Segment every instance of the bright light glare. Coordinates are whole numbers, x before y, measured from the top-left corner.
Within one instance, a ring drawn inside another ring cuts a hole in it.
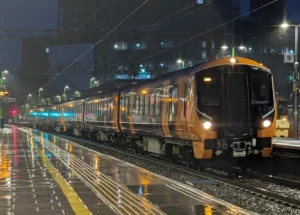
[[[4,72],[5,74],[9,73],[6,69]]]
[[[284,23],[281,25],[282,28],[286,28],[290,26],[288,25],[290,24]]]
[[[231,58],[230,61],[232,64],[236,63],[236,59],[235,58]]]
[[[178,59],[177,62],[178,63],[182,63],[184,61],[182,59]]]
[[[210,123],[212,122],[207,121],[203,123],[203,125],[206,130],[210,129],[212,124]]]
[[[38,89],[41,91],[43,91],[43,88]]]
[[[65,86],[66,89],[70,88],[68,87],[70,86]]]
[[[270,126],[271,124],[272,123],[268,120],[266,120],[263,122],[263,126],[266,128]]]
[[[244,50],[246,48],[244,46],[240,46],[239,48],[240,50]]]
[[[226,50],[228,49],[228,46],[224,45],[221,47],[221,49]]]

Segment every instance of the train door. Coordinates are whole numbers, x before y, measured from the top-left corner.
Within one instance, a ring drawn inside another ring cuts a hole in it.
[[[178,85],[174,85],[169,88],[169,124],[169,129],[172,137],[177,137],[176,124],[176,118],[178,111],[178,100],[179,90]]]
[[[227,72],[223,74],[223,100],[224,98],[223,107],[223,120],[225,123],[224,131],[229,135],[236,135],[240,136],[241,135],[250,133],[250,124],[249,95],[248,78],[247,73],[241,72]]]

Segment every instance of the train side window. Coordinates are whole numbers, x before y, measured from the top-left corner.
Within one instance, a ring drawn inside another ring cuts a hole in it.
[[[109,113],[108,112],[108,101],[109,100],[105,99],[105,104],[104,102],[105,107],[104,108],[106,117]]]
[[[186,116],[187,108],[187,97],[188,91],[190,87],[190,83],[188,82],[186,82],[184,86],[184,90],[183,101],[183,106],[184,106],[183,110],[184,108],[183,112],[183,116]]]
[[[155,100],[156,102],[155,115],[160,115],[161,113],[162,103],[161,98],[162,92],[161,90],[157,90],[156,93],[156,98]]]
[[[145,95],[141,95],[143,96],[140,96],[140,107],[139,112],[142,116],[144,113],[145,99]]]
[[[154,115],[155,111],[155,92],[152,92],[150,96],[150,115]]]
[[[140,114],[140,95],[136,95],[135,98],[135,114],[138,115]]]
[[[173,87],[171,93],[171,99],[172,97],[171,102],[172,100],[171,109],[171,113],[173,114],[177,114],[178,98],[178,86],[176,85],[174,86]]]
[[[130,94],[129,97],[128,95],[126,99],[127,101],[127,110],[126,108],[127,112],[127,114],[129,117],[131,109],[130,98]]]
[[[126,115],[128,115],[129,111],[129,97],[127,96],[125,97],[124,98],[124,115],[128,114]]]
[[[110,108],[110,114],[112,117],[113,113],[113,101],[114,100],[110,99],[109,110]]]
[[[151,96],[147,95],[145,97],[145,109],[144,113],[145,115],[149,115],[149,109],[150,101],[150,97]]]

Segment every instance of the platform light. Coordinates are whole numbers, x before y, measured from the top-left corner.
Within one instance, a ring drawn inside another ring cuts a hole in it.
[[[4,74],[8,74],[9,73],[8,70],[3,71]]]
[[[211,128],[212,124],[211,122],[207,121],[203,123],[204,130],[205,128],[207,130]]]
[[[263,123],[263,125],[265,128],[270,127],[271,123],[271,121],[267,120],[266,119]]]
[[[232,57],[230,60],[230,63],[234,64],[238,61],[236,59]]]
[[[245,50],[245,46],[240,46],[239,49],[241,50]]]
[[[43,91],[43,88],[40,88],[39,91]]]
[[[3,77],[3,80],[6,80],[6,77]]]

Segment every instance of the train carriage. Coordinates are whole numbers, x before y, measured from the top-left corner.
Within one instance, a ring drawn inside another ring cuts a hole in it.
[[[129,86],[121,91],[120,127],[122,132],[127,136],[134,138],[142,149],[151,152],[161,154],[178,154],[182,157],[193,155],[196,159],[211,159],[213,155],[229,154],[234,157],[244,157],[251,154],[259,154],[263,156],[270,156],[272,149],[271,141],[275,131],[275,104],[272,74],[268,69],[256,62],[243,58],[224,58],[181,70],[135,86]]]
[[[112,91],[89,96],[83,100],[71,101],[51,106],[52,110],[49,115],[53,125],[64,128],[56,131],[65,132],[70,129],[74,135],[92,138],[96,140],[109,140],[124,148],[130,147],[141,153],[148,152],[170,157],[178,157],[187,161],[193,161],[201,159],[210,159],[214,157],[246,157],[252,155],[263,157],[271,156],[272,149],[272,141],[276,128],[276,102],[274,94],[274,85],[271,72],[264,66],[252,60],[238,57],[234,58],[226,58],[214,60],[173,72],[151,80],[129,85]]]
[[[116,92],[112,92],[102,93],[85,99],[84,117],[84,121],[85,127],[89,132],[93,132],[96,136],[96,140],[107,140],[114,135],[119,132],[118,121],[118,111],[119,101],[118,97],[119,95],[118,91],[114,91]]]

